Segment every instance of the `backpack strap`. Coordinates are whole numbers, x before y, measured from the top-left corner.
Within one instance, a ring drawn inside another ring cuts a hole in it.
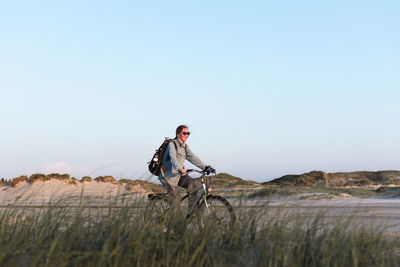
[[[174,139],[170,139],[170,143],[171,142],[174,144],[176,152],[176,154],[178,149],[176,144],[174,140]],[[168,157],[170,160],[169,154]]]
[[[176,143],[175,144],[174,139],[172,139],[172,141],[175,147],[176,151],[176,153],[178,149]]]

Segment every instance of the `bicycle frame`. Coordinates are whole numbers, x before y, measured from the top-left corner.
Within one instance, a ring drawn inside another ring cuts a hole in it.
[[[187,217],[191,217],[195,209],[199,204],[200,203],[202,198],[205,203],[207,210],[209,210],[209,206],[207,202],[208,190],[207,184],[205,178],[206,173],[196,170],[189,169],[187,172],[197,172],[203,174],[200,176],[201,180],[201,185],[193,190],[189,193],[185,193],[187,194],[181,198],[180,201],[181,202],[187,198],[191,195],[202,189],[203,189],[201,195],[199,195],[195,201],[195,204],[190,208],[192,209],[188,210]]]

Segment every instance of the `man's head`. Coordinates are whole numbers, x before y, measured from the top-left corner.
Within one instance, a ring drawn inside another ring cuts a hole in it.
[[[188,127],[185,125],[181,125],[177,127],[176,132],[176,136],[182,143],[186,142],[186,141],[188,138],[190,134],[189,130],[188,132]]]

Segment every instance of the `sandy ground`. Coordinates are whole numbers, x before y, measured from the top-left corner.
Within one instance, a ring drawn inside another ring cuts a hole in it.
[[[256,199],[249,201],[245,201],[240,204],[234,200],[230,200],[237,209],[243,209],[247,210],[252,209],[257,210],[257,212],[265,212],[265,216],[283,218],[281,217],[299,216],[305,219],[315,218],[318,216],[322,217],[325,222],[333,223],[350,218],[353,224],[369,227],[373,230],[382,229],[387,233],[396,234],[400,234],[400,199],[389,199],[369,198],[365,199],[353,197],[336,197],[338,198],[327,200],[304,200],[291,198],[275,200]]]

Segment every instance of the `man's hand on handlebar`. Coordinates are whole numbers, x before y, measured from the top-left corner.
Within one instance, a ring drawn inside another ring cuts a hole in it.
[[[181,174],[186,174],[190,172],[193,172],[204,173],[208,175],[212,173],[216,174],[216,170],[210,166],[209,165],[207,166],[203,169],[201,171],[193,169],[183,169],[181,170]]]
[[[203,173],[204,172],[208,175],[212,173],[216,173],[216,170],[209,165],[207,166],[203,169]]]

